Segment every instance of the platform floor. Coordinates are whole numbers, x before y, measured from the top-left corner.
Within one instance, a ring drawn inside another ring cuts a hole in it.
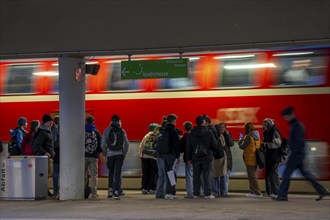
[[[323,219],[330,220],[330,197],[325,197],[322,201],[316,202],[315,199],[318,195],[289,194],[289,202],[277,202],[272,200],[268,197],[258,198],[248,198],[242,193],[231,193],[229,197],[225,198],[217,198],[213,200],[203,199],[184,199],[185,192],[178,192],[178,198],[173,200],[155,199],[155,195],[142,195],[140,191],[125,191],[126,195],[121,197],[121,200],[115,200],[107,198],[107,191],[101,190],[99,199],[92,199],[69,201],[50,200],[28,201],[0,201],[0,220],[11,219],[83,219],[142,219],[162,219],[166,220],[187,219],[235,219],[239,220],[260,219],[287,219],[308,220],[315,219],[319,220]]]

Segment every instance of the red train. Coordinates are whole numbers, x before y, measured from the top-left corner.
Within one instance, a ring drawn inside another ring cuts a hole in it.
[[[87,62],[97,62],[101,66],[98,75],[94,76],[90,75],[86,76],[86,114],[95,115],[97,128],[102,132],[108,126],[112,114],[119,114],[130,140],[137,143],[143,138],[150,123],[160,123],[162,116],[172,113],[178,115],[177,127],[182,129],[182,125],[186,120],[193,121],[197,115],[206,114],[212,118],[214,123],[225,121],[234,138],[238,140],[238,134],[242,132],[244,123],[251,120],[260,130],[262,121],[266,117],[273,118],[284,136],[288,134],[289,127],[279,114],[281,110],[290,105],[295,107],[297,115],[306,126],[309,147],[310,163],[319,179],[330,180],[330,149],[330,116],[330,45],[308,47],[284,48],[265,50],[226,51],[222,52],[210,52],[182,54],[189,59],[189,76],[185,78],[133,80],[120,80],[121,66],[120,61],[127,60],[127,56],[105,57],[94,57]],[[1,60],[0,65],[0,136],[5,142],[9,140],[9,129],[16,126],[18,117],[23,116],[29,120],[40,119],[44,113],[58,114],[59,108],[58,83],[58,59],[30,59],[28,60]],[[131,59],[161,59],[178,57],[178,54],[149,55],[135,55]],[[238,165],[236,175],[246,171]],[[238,149],[234,149],[237,158],[241,159],[241,153]],[[129,171],[126,175],[136,175],[138,173]],[[132,170],[138,165],[134,164],[127,170]],[[136,157],[133,149],[131,157]]]

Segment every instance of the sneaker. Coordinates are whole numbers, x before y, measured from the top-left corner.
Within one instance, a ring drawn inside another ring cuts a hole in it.
[[[113,195],[113,199],[116,200],[120,200],[119,194],[116,190],[115,193]]]
[[[122,190],[119,194],[120,196],[124,196],[125,194]]]
[[[156,192],[156,190],[154,190],[150,189],[149,192],[149,194],[155,194]]]
[[[167,199],[175,199],[175,196],[171,194],[166,194],[164,198]]]
[[[204,196],[204,199],[214,199],[216,198],[212,195],[208,195],[210,196]]]
[[[149,194],[148,190],[144,189],[142,189],[142,194],[145,194],[143,195],[148,194]]]
[[[185,195],[184,198],[187,199],[193,199],[195,197],[192,195]]]
[[[99,198],[99,196],[96,192],[95,194],[92,194],[92,198],[95,198],[93,199],[98,198]]]
[[[164,196],[162,195],[156,195],[155,198],[158,199],[164,199]]]
[[[193,199],[198,199],[200,197],[198,196],[193,196]]]
[[[108,193],[108,198],[112,198],[113,196],[113,192],[111,188],[109,188]]]
[[[277,198],[279,196],[277,195],[272,193],[272,194],[269,195],[269,197],[273,198]]]
[[[256,198],[261,198],[262,196],[262,194],[258,195],[253,193],[249,193],[245,195],[247,196],[245,197]]]

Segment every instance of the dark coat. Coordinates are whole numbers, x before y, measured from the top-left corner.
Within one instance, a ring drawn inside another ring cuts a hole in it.
[[[173,124],[170,123],[165,126],[164,131],[170,132],[169,133],[169,140],[170,150],[171,154],[175,154],[175,157],[178,158],[180,157],[180,140],[179,135],[177,130]]]
[[[226,132],[222,135],[224,135],[225,141],[224,151],[225,151],[227,158],[227,168],[228,170],[232,170],[233,163],[232,156],[231,147],[234,146],[234,142],[232,137],[230,133],[226,133]]]
[[[288,139],[288,143],[290,147],[290,152],[291,150],[290,156],[301,154],[305,155],[306,153],[305,144],[306,146],[305,139],[305,129],[302,123],[296,118],[290,122],[291,126],[289,135]]]
[[[47,152],[52,156],[50,157],[54,158],[55,154],[53,146],[52,135],[52,134],[50,130],[46,128],[41,126],[38,130],[32,145],[33,153],[36,155],[45,155],[46,151]]]
[[[213,158],[213,151],[217,152],[219,150],[218,147],[218,142],[213,133],[208,127],[202,126],[195,126],[192,130],[188,137],[187,143],[187,147],[186,151],[187,159],[188,161],[195,160],[212,160]],[[205,156],[201,158],[195,158],[193,155],[194,150],[197,148],[197,144],[201,139],[204,144],[204,146],[206,146],[208,150],[208,154]]]

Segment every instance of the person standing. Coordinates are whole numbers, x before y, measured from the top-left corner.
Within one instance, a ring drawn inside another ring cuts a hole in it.
[[[227,173],[225,176],[225,185],[224,196],[228,196],[229,182],[229,177],[232,170],[233,164],[232,160],[232,156],[231,147],[234,146],[234,142],[232,137],[230,133],[227,129],[226,125],[223,121],[218,124],[219,128],[219,137],[220,141],[224,146],[225,155],[227,160]]]
[[[203,116],[198,116],[195,120],[197,126],[194,127],[188,137],[187,144],[187,161],[193,165],[193,190],[194,198],[198,198],[200,196],[200,192],[201,182],[203,182],[204,192],[204,198],[208,199],[212,199],[216,198],[211,194],[211,173],[212,169],[213,153],[219,151],[218,147],[218,143],[212,131],[206,126],[205,119]]]
[[[142,177],[141,186],[142,194],[146,194],[155,193],[156,189],[157,177],[157,164],[155,155],[154,142],[155,139],[158,133],[158,124],[154,123],[150,124],[148,128],[149,132],[145,135],[139,146],[138,153],[139,156],[141,160],[142,172]]]
[[[98,198],[97,189],[98,166],[98,161],[99,155],[102,151],[101,144],[102,138],[100,133],[97,129],[95,125],[95,120],[93,116],[88,116],[85,120],[85,185],[90,182],[88,181],[90,175],[91,180],[90,183],[91,183],[92,198]]]
[[[27,125],[28,125],[27,120],[25,117],[20,117],[18,120],[18,125],[14,130],[10,129],[11,142],[8,147],[8,153],[13,156],[16,155],[20,155],[22,154],[21,145],[24,137],[27,132],[25,129],[26,129]],[[10,147],[11,143],[15,143]]]
[[[190,133],[193,127],[192,123],[189,121],[187,121],[183,123],[185,133],[183,135],[180,140],[180,145],[181,153],[183,153],[183,158],[185,165],[185,173],[186,185],[186,189],[187,195],[184,197],[187,198],[193,198],[193,168],[191,163],[188,163],[187,158],[186,152],[187,140]]]
[[[246,166],[250,188],[250,193],[246,194],[247,197],[251,197],[254,198],[258,197],[262,197],[262,196],[258,180],[258,177],[256,172],[257,170],[256,151],[260,146],[260,136],[258,131],[256,130],[251,122],[247,122],[244,127],[245,136],[240,138],[238,144],[240,148],[240,149],[244,150],[243,154],[243,158]]]
[[[263,134],[264,138],[261,146],[265,148],[265,182],[267,195],[271,197],[277,197],[280,183],[280,180],[278,174],[278,168],[281,161],[281,156],[278,151],[281,145],[281,137],[275,125],[273,120],[269,118],[265,118],[262,124],[263,130]]]
[[[38,120],[32,120],[30,124],[30,130],[24,137],[21,146],[22,155],[33,155],[32,148],[32,142],[35,137],[34,137],[40,125],[40,121]]]
[[[294,107],[290,106],[281,111],[281,115],[283,116],[285,121],[290,124],[290,131],[288,139],[288,143],[290,148],[291,153],[290,154],[286,164],[286,168],[284,172],[277,197],[272,199],[276,201],[288,201],[288,191],[290,183],[290,179],[291,175],[297,168],[301,173],[312,185],[316,191],[320,195],[315,201],[321,201],[326,194],[327,196],[327,190],[315,180],[315,177],[308,171],[305,168],[304,161],[306,154],[305,129],[302,123],[299,121],[294,112]]]
[[[164,131],[169,133],[169,153],[163,155],[164,160],[165,164],[165,173],[168,174],[168,172],[172,170],[174,163],[180,164],[180,146],[179,139],[180,139],[178,131],[175,126],[176,124],[176,120],[179,118],[174,114],[171,114],[167,115],[166,120],[169,123],[165,126]],[[172,199],[176,198],[176,190],[175,185],[172,185],[169,178],[169,175],[166,175],[166,190],[165,199]],[[176,175],[174,171],[174,173],[176,179]]]
[[[53,145],[53,139],[51,129],[53,123],[53,119],[50,115],[46,114],[44,114],[42,119],[42,123],[39,128],[32,146],[33,153],[38,156],[47,156],[48,158],[48,177],[52,175],[52,166],[55,153]],[[53,196],[53,193],[52,195],[48,189],[48,196]]]
[[[101,145],[102,149],[102,153],[107,156],[107,167],[109,171],[108,176],[108,198],[112,198],[112,197],[116,200],[120,200],[120,193],[121,175],[123,163],[125,157],[128,151],[129,146],[129,142],[125,130],[121,126],[121,121],[118,115],[113,115],[111,120],[110,127],[106,128],[103,134]]]
[[[56,199],[57,198],[58,200],[59,196],[59,175],[60,167],[59,169],[60,157],[60,151],[59,128],[59,116],[55,116],[54,118],[54,122],[51,129],[52,133],[54,150],[55,154],[53,162],[53,193]]]

